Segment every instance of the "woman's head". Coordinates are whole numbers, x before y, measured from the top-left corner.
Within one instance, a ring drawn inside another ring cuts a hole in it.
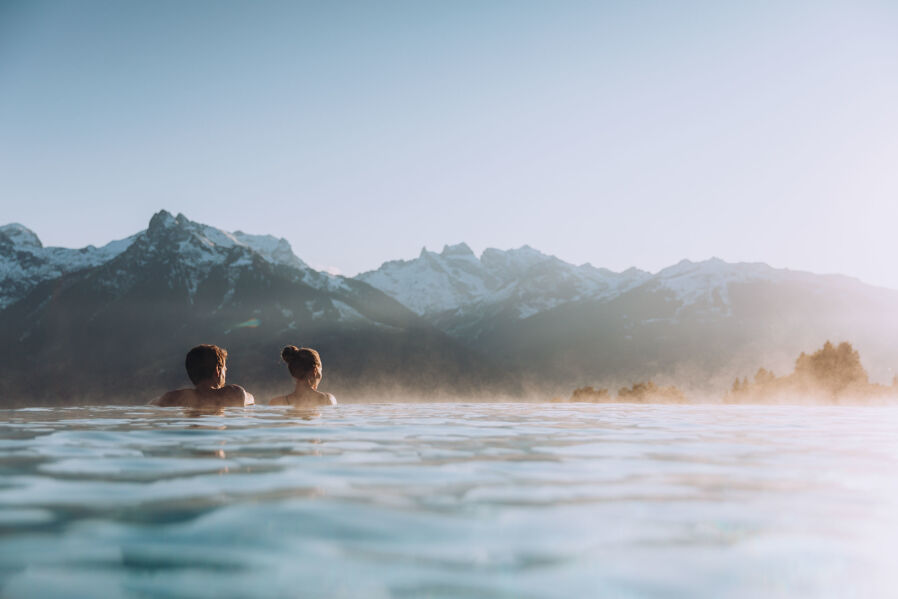
[[[319,382],[322,374],[322,364],[318,352],[309,348],[298,348],[295,346],[288,346],[283,348],[281,355],[287,366],[292,377],[298,380],[308,380],[314,389]]]

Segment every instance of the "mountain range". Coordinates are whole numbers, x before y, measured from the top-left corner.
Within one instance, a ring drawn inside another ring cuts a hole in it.
[[[277,356],[285,343],[318,347],[325,365],[325,388],[346,399],[521,396],[550,397],[582,385],[621,386],[649,378],[676,383],[695,393],[721,393],[735,377],[752,375],[760,366],[788,372],[796,355],[830,340],[849,340],[858,348],[873,379],[890,380],[898,361],[894,340],[898,331],[898,293],[839,275],[822,275],[714,259],[695,263],[686,260],[653,274],[633,268],[620,273],[588,265],[573,265],[529,247],[509,250],[487,249],[479,257],[464,243],[448,246],[438,253],[423,249],[417,259],[387,262],[378,269],[350,278],[319,272],[300,260],[285,239],[222,230],[162,211],[153,216],[146,230],[104,246],[73,249],[44,247],[36,234],[18,223],[0,227],[0,402],[4,405],[114,402],[140,403],[186,381],[181,360],[189,346],[213,342],[229,349],[229,377],[262,397],[289,389],[291,382]]]

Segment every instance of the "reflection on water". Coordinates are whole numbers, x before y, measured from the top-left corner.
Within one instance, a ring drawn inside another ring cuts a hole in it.
[[[898,409],[842,408],[483,404],[329,406],[315,411],[260,407],[199,414],[178,409],[120,408],[5,410],[0,431],[0,597],[296,597],[889,597],[898,595],[898,574],[891,565],[898,546]]]
[[[225,416],[225,408],[180,408],[188,418],[200,418],[206,416]]]

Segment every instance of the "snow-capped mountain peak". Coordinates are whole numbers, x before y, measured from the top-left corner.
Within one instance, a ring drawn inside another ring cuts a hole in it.
[[[161,210],[152,216],[148,226],[147,232],[151,234],[157,233],[158,231],[172,228],[179,224],[174,216],[172,216],[167,210]],[[178,215],[181,216],[183,222],[183,215]]]
[[[378,270],[360,274],[356,278],[381,290],[419,314],[426,314],[448,310],[476,301],[499,283],[485,270],[477,258],[465,243],[452,246],[446,246],[441,253],[429,251],[424,246],[417,259],[391,261],[383,264]]]
[[[21,248],[43,248],[43,244],[35,233],[26,227],[18,223],[11,223],[0,227],[0,237],[5,237],[10,243]]]
[[[247,246],[261,255],[270,262],[277,264],[281,264],[301,269],[309,269],[309,266],[295,255],[289,242],[283,238],[279,238],[269,235],[254,235],[245,233],[241,231],[237,231],[232,234],[236,241]]]
[[[225,262],[227,253],[234,248],[244,248],[258,254],[268,262],[292,267],[303,270],[310,268],[301,260],[295,256],[289,243],[283,238],[276,238],[270,235],[255,235],[237,231],[232,233],[207,225],[192,221],[180,213],[175,217],[163,209],[151,218],[146,234],[148,238],[162,244],[177,243],[178,251],[194,260],[197,264]]]
[[[139,242],[144,259],[160,254],[175,254],[179,262],[196,267],[227,263],[237,257],[227,250],[239,245],[232,236],[220,230],[190,221],[182,213],[175,217],[163,210],[153,215],[146,231],[142,234]]]
[[[301,271],[308,284],[318,287],[338,288],[343,285],[342,281],[327,277],[312,270],[294,254],[288,241],[268,235],[253,235],[239,231],[232,233],[192,221],[182,214],[175,216],[162,209],[151,218],[147,229],[125,239],[113,241],[101,247],[89,246],[79,249],[44,247],[39,238],[33,231],[18,223],[11,223],[0,227],[0,310],[14,303],[41,282],[86,268],[98,266],[116,258],[138,242],[140,247],[137,255],[144,254],[140,261],[160,253],[171,255],[184,265],[204,268],[213,265],[231,265],[252,264],[252,255],[257,255],[269,263],[291,267]]]
[[[575,266],[526,245],[516,249],[506,250],[487,248],[478,258],[466,243],[446,245],[440,254],[423,249],[416,260],[386,262],[377,270],[358,275],[359,279],[378,288],[421,315],[433,315],[453,311],[457,314],[482,311],[487,306],[502,306],[523,318],[570,301],[622,292],[648,277],[648,273],[636,271],[625,276],[587,265]]]
[[[733,282],[745,282],[755,280],[771,280],[780,276],[780,272],[766,264],[760,263],[729,263],[715,257],[704,261],[694,262],[685,259],[674,265],[661,270],[653,278],[668,288],[677,291],[679,295],[689,295],[698,290],[706,290],[710,287],[715,287]]]
[[[716,257],[707,260],[696,262],[685,259],[674,265],[661,270],[650,280],[654,288],[669,291],[684,307],[699,305],[716,312],[727,314],[731,313],[730,284],[782,280],[787,271],[777,270],[764,263],[730,263]]]
[[[136,236],[114,241],[102,247],[89,246],[79,249],[74,249],[55,247],[44,247],[38,236],[31,230],[18,223],[12,223],[0,227],[0,310],[21,298],[37,285],[44,281],[57,278],[63,275],[104,263],[126,250],[135,240]]]
[[[531,248],[528,244],[516,249],[502,250],[491,248],[485,249],[481,257],[481,262],[485,268],[494,273],[507,273],[514,276],[520,276],[535,265],[558,259]]]
[[[472,258],[476,260],[476,256],[469,246],[465,242],[453,245],[445,245],[440,255],[444,257],[455,256],[459,257]]]

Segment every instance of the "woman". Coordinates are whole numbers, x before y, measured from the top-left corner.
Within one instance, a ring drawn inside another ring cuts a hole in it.
[[[294,346],[286,346],[281,353],[282,359],[287,363],[290,374],[295,380],[295,390],[290,394],[276,397],[270,401],[268,405],[286,405],[300,407],[323,405],[336,405],[336,400],[332,394],[319,392],[317,388],[322,378],[322,364],[318,352],[309,348],[298,348]]]

